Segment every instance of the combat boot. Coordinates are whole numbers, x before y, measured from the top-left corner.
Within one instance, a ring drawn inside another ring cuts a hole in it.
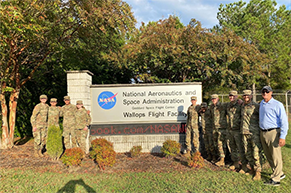
[[[42,149],[38,150],[38,153],[39,157],[43,157],[44,155],[42,153]]]
[[[261,180],[261,172],[260,171],[256,171],[255,176],[254,175],[253,180],[257,181],[260,180]]]
[[[224,166],[225,165],[224,160],[224,158],[221,158],[220,161],[216,162],[215,164],[218,166]]]
[[[243,163],[242,168],[239,172],[239,173],[244,174],[245,174],[249,171],[248,167],[244,164]]]
[[[189,150],[187,150],[186,154],[184,156],[188,158],[191,157],[191,151]]]
[[[34,151],[34,155],[35,157],[39,157],[38,150],[36,148]]]
[[[255,168],[251,168],[251,170],[250,170],[245,174],[248,175],[253,175],[257,172],[253,169]]]
[[[240,165],[238,161],[235,161],[233,165],[230,166],[230,168],[231,170],[240,169]]]

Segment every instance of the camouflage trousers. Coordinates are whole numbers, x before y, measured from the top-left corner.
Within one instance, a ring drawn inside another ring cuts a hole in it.
[[[86,130],[80,129],[79,129],[75,130],[76,137],[77,143],[77,145],[86,153],[87,153],[86,146],[86,141],[88,134],[88,130],[84,131]]]
[[[236,162],[241,160],[241,159],[245,156],[244,151],[245,153],[243,145],[242,136],[241,132],[238,130],[234,130],[236,131],[229,131],[229,144],[231,156],[232,161]]]
[[[213,130],[213,144],[215,149],[217,149],[217,153],[219,158],[225,158],[226,151],[227,145],[228,131],[225,129],[215,129],[217,130]]]
[[[34,143],[34,148],[35,150],[39,150],[43,149],[43,148],[46,143],[47,132],[47,128],[45,127],[40,127],[39,129],[38,127],[36,131],[33,131]]]
[[[69,149],[75,147],[77,147],[76,136],[75,131],[76,130],[71,128],[73,127],[65,127],[65,125],[63,129],[63,133],[64,145],[65,149]],[[71,143],[72,141],[72,145]]]
[[[199,132],[198,128],[193,128],[192,126],[188,126],[186,130],[186,144],[187,150],[192,150],[192,142],[195,149],[196,150],[192,152],[200,151],[199,150]]]
[[[243,134],[243,147],[245,152],[245,156],[242,160],[243,165],[244,164],[248,162],[249,162],[250,166],[256,170],[261,172],[260,155],[262,152],[262,147],[259,133],[257,134]]]
[[[215,154],[213,142],[213,132],[211,131],[204,131],[203,134],[203,136],[205,147],[207,154],[211,154],[213,155]]]

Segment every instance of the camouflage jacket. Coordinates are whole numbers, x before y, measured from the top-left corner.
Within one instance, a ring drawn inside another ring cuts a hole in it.
[[[89,126],[91,122],[91,118],[89,114],[88,114],[86,109],[84,108],[80,108],[82,109],[78,109],[76,112],[76,129],[82,129],[86,127],[84,126]]]
[[[76,116],[77,107],[75,105],[71,104],[67,105],[62,106],[63,123],[63,126],[66,127],[75,127],[76,122],[76,118],[75,114]]]
[[[256,103],[252,101],[248,104],[245,104],[245,102],[242,106],[241,115],[241,130],[242,134],[258,133],[259,131],[259,104]]]
[[[187,126],[191,126],[195,129],[198,129],[198,114],[200,107],[199,105],[195,105],[195,106],[192,105],[188,108],[187,113],[187,120],[186,124]]]
[[[31,124],[34,129],[34,127],[38,128],[43,127],[47,127],[48,110],[49,108],[48,104],[44,104],[40,103],[38,104],[37,104],[33,110],[33,112],[31,118]]]
[[[51,106],[49,107],[48,116],[48,126],[52,125],[59,126],[59,117],[63,115],[61,115],[62,113],[60,112],[62,112],[59,106]]]
[[[211,114],[211,118],[213,126],[213,129],[217,130],[218,129],[226,129],[227,127],[226,110],[226,103],[222,103],[218,102],[215,106],[213,103],[210,107]]]
[[[228,129],[236,131],[238,131],[240,130],[241,118],[241,104],[238,103],[238,100],[235,100],[237,101],[227,103],[227,108],[228,124]]]
[[[211,112],[209,108],[207,108],[205,112],[200,111],[199,114],[201,117],[201,124],[203,132],[205,133],[205,131],[212,131],[213,124],[212,123],[211,116]]]

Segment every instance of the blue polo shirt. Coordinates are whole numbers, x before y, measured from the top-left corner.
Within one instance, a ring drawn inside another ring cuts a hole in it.
[[[259,119],[259,123],[260,127],[262,130],[272,128],[281,128],[280,137],[280,138],[285,139],[288,131],[288,121],[286,113],[283,104],[273,98],[272,98],[267,102],[266,103],[263,99],[260,103]]]

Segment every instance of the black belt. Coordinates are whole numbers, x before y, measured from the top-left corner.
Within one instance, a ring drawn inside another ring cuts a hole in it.
[[[267,129],[261,129],[262,132],[266,132],[271,131],[275,129],[281,129],[279,128],[271,128]]]

